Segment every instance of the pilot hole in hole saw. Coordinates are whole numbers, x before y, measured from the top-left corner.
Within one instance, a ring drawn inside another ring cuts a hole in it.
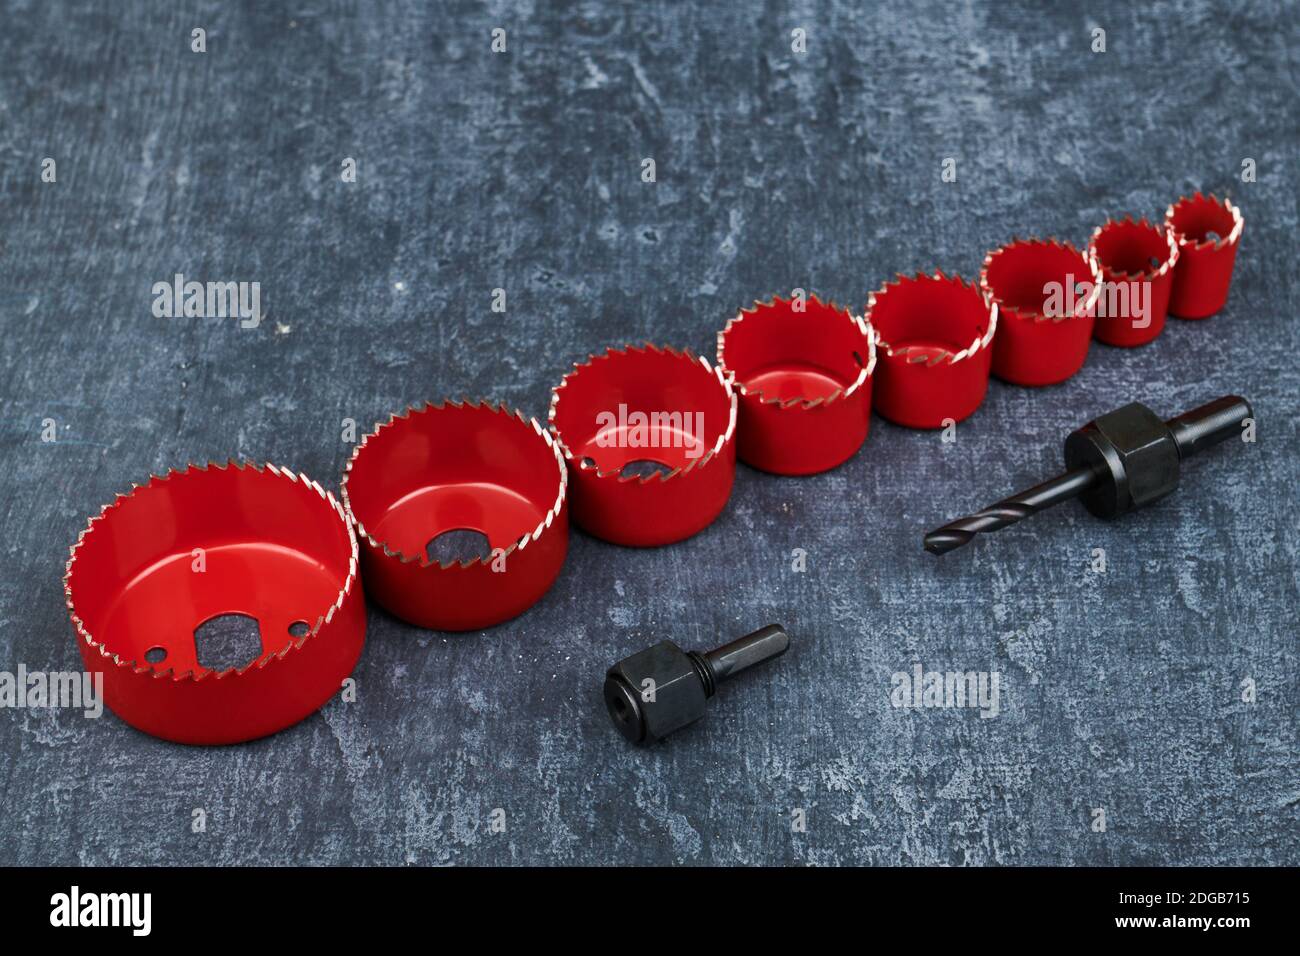
[[[619,474],[623,477],[633,477],[648,478],[656,473],[663,475],[669,474],[672,470],[667,464],[648,459],[637,459],[627,462],[622,468]]]
[[[216,671],[242,667],[258,658],[263,649],[259,624],[255,618],[241,614],[225,614],[211,618],[196,628],[194,632],[196,659],[201,667]]]
[[[478,558],[486,560],[491,556],[491,550],[489,540],[483,532],[472,529],[461,528],[448,530],[433,537],[426,545],[426,554],[429,561],[440,564],[445,564],[471,560]]]
[[[621,478],[639,478],[646,479],[657,473],[665,477],[672,473],[673,467],[665,463],[650,459],[634,459],[623,464],[618,472]],[[580,459],[580,467],[590,470],[598,467],[596,460],[589,456]]]
[[[243,667],[260,657],[264,650],[259,622],[251,616],[240,614],[227,614],[211,618],[195,629],[194,634],[197,663],[207,669],[217,671]],[[302,638],[311,633],[311,625],[305,619],[298,619],[289,624],[287,631],[291,637]],[[146,652],[146,660],[155,664],[163,662],[167,655],[166,648],[155,646]]]

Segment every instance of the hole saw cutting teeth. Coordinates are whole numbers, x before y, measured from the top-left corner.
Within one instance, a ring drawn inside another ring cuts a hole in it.
[[[187,467],[135,487],[94,516],[71,550],[64,581],[65,596],[87,671],[103,673],[106,705],[130,725],[164,739],[191,744],[229,744],[264,736],[296,723],[323,705],[351,672],[365,643],[365,606],[358,574],[358,543],[341,505],[323,487],[285,468],[230,463]],[[239,613],[262,623],[262,651],[241,666],[212,670],[199,662],[194,630],[212,618]],[[310,610],[312,626],[297,637],[289,629]]]
[[[1180,250],[1179,262],[1175,268],[1169,310],[1179,318],[1196,319],[1209,317],[1222,309],[1228,297],[1237,251],[1245,222],[1238,208],[1228,199],[1220,200],[1212,194],[1207,196],[1197,192],[1194,196],[1181,198],[1166,211],[1166,221]]]
[[[648,345],[611,349],[578,365],[553,390],[549,416],[550,429],[572,469],[574,519],[585,531],[604,540],[631,546],[657,546],[688,538],[710,524],[727,504],[734,478],[737,401],[729,381],[705,359],[684,351]],[[667,467],[667,472],[623,474],[627,464],[650,459]],[[591,467],[580,465],[590,458]]]
[[[962,421],[980,406],[986,393],[992,353],[991,345],[998,327],[998,310],[978,288],[958,277],[937,272],[932,275],[899,276],[868,296],[867,317],[877,337],[881,363],[875,403],[877,412],[894,423],[908,427],[929,429],[943,427],[946,421]]]
[[[1103,292],[1099,297],[1094,333],[1096,339],[1110,345],[1132,347],[1152,342],[1164,328],[1179,250],[1168,227],[1157,227],[1144,218],[1135,222],[1130,216],[1119,220],[1109,220],[1094,231],[1088,246],[1088,254],[1103,281]]]
[[[717,336],[717,366],[733,385],[739,397],[738,452],[741,461],[767,472],[789,475],[812,474],[834,468],[854,455],[868,436],[873,374],[876,361],[874,338],[867,323],[847,310],[813,295],[804,300],[777,298],[755,303],[732,318]]]
[[[1010,383],[1025,386],[1044,386],[1066,381],[1084,365],[1093,331],[1095,310],[1100,290],[1100,276],[1091,260],[1072,245],[1052,239],[1015,240],[986,255],[980,277],[980,288],[998,308],[998,327],[993,344],[992,373]]]
[[[479,630],[515,617],[538,601],[552,585],[564,562],[568,545],[567,471],[552,438],[537,422],[507,408],[486,403],[450,402],[409,409],[381,424],[357,446],[343,477],[343,499],[362,540],[362,564],[370,595],[393,614],[417,626],[448,631]],[[428,543],[453,530],[476,532],[486,537],[490,552],[443,562],[428,557]]]

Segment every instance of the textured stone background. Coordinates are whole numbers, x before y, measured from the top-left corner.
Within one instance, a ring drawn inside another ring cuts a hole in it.
[[[984,252],[1015,234],[1083,239],[1108,214],[1160,215],[1169,201],[1196,188],[1231,193],[1248,220],[1229,307],[1206,323],[1173,322],[1157,343],[1134,352],[1095,345],[1085,370],[1063,386],[1033,391],[997,383],[953,445],[876,420],[862,453],[835,472],[795,481],[740,468],[730,508],[695,540],[655,551],[622,550],[577,533],[558,586],[520,620],[460,637],[415,630],[372,608],[357,704],[337,702],[280,736],[232,749],[187,749],[142,736],[114,718],[19,710],[0,714],[0,861],[24,863],[1298,863],[1296,331],[1297,25],[1284,3],[1117,4],[1084,14],[1073,4],[594,4],[506,3],[82,4],[8,0],[0,33],[0,270],[3,568],[0,578],[0,669],[79,667],[59,585],[66,551],[91,511],[150,472],[204,458],[272,459],[334,485],[351,448],[339,440],[343,417],[369,422],[418,399],[465,394],[503,399],[539,416],[568,363],[611,344],[647,339],[704,350],[737,306],[799,285],[856,305],[893,272],[939,267],[973,275]],[[924,529],[1052,473],[1068,429],[1134,397],[1168,414],[1228,391],[1249,396],[1259,417],[1259,444],[1226,446],[1189,467],[1177,498],[1110,526],[1072,505],[938,562],[919,547]],[[787,624],[796,646],[777,666],[718,695],[705,722],[648,753],[624,746],[600,706],[601,674],[611,661],[666,635],[699,646],[773,620]],[[890,675],[919,660],[928,667],[1002,671],[1002,716],[890,708]],[[251,332],[224,320],[155,320],[149,287],[179,271],[198,279],[260,281],[267,321]],[[1107,29],[1108,53],[1089,53],[1092,26]],[[208,29],[207,54],[189,52],[192,27]],[[38,180],[44,156],[58,159],[58,184]],[[359,182],[339,182],[344,156],[359,160]],[[488,52],[495,26],[508,30],[508,54]],[[1094,547],[1107,549],[1109,574],[1088,571]],[[658,184],[640,182],[641,158],[657,159]],[[44,417],[60,422],[58,443],[39,442]],[[792,28],[808,30],[808,54],[790,52]],[[508,315],[489,311],[496,286],[508,289]],[[1243,157],[1258,161],[1258,183],[1239,182]],[[189,832],[194,807],[208,810],[208,833]],[[1093,807],[1106,807],[1108,832],[1089,832]],[[946,156],[958,158],[958,183],[939,181]],[[507,833],[488,832],[494,807],[507,810]],[[808,573],[791,573],[793,548],[808,550]],[[808,811],[807,833],[791,832],[792,807]],[[1258,703],[1241,703],[1239,682],[1258,682]]]

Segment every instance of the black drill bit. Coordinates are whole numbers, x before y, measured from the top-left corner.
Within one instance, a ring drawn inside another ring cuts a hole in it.
[[[936,555],[948,552],[969,542],[978,534],[1002,529],[1049,507],[1078,496],[1097,482],[1097,474],[1090,468],[1077,468],[998,502],[980,511],[956,520],[927,534],[924,539],[925,549]]]
[[[1067,472],[926,534],[924,548],[938,556],[966,544],[979,533],[1000,530],[1046,508],[1079,496],[1087,508],[1099,517],[1110,518],[1150,503],[1172,492],[1177,487],[1180,461],[1241,431],[1242,424],[1253,416],[1249,403],[1239,396],[1224,396],[1166,422],[1141,403],[1132,403],[1091,422],[1069,435],[1064,446]]]

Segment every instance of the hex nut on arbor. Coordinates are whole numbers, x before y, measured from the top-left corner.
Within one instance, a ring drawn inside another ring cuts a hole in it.
[[[1079,496],[1082,503],[1097,517],[1110,518],[1151,503],[1174,491],[1179,481],[1180,454],[1173,433],[1161,418],[1145,405],[1134,402],[1099,417],[1067,436],[1064,453],[1066,469],[1087,467],[1107,475]]]

